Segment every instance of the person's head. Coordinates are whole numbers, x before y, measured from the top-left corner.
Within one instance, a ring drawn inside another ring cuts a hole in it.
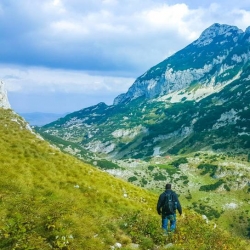
[[[166,191],[167,190],[171,189],[171,184],[169,183],[167,183],[165,187]]]

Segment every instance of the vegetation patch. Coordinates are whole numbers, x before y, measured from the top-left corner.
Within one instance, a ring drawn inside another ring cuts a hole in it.
[[[161,250],[166,249],[166,245],[172,245],[171,249],[208,249],[219,250],[223,249],[232,250],[237,249],[246,250],[247,243],[244,243],[231,237],[231,235],[227,234],[219,229],[214,230],[213,225],[207,224],[201,217],[194,213],[187,212],[185,219],[177,219],[178,226],[175,234],[163,235],[159,225],[161,220],[160,217],[152,217],[148,214],[143,213],[138,211],[139,212],[133,212],[123,216],[119,227],[128,234],[132,239],[132,241],[140,245],[140,249],[154,249],[153,245],[159,247],[155,248]],[[215,213],[215,211],[210,211],[211,213]],[[196,240],[198,236],[200,240]]]
[[[219,186],[220,186],[225,182],[222,180],[217,181],[216,183],[207,185],[200,186],[199,191],[203,191],[207,192],[216,190]]]
[[[173,165],[175,167],[179,167],[180,164],[184,164],[188,163],[188,162],[187,158],[183,157],[180,158],[172,162],[171,165]]]
[[[218,167],[218,166],[212,164],[206,163],[202,163],[204,164],[200,164],[198,167],[198,169],[204,170],[201,173],[201,175],[204,175],[209,173],[212,178],[215,174]]]
[[[142,177],[141,182],[142,187],[143,187],[148,184],[148,182],[144,177],[143,179]]]
[[[165,181],[167,179],[165,175],[164,175],[160,172],[158,173],[153,174],[153,179],[156,181]]]
[[[120,169],[119,165],[116,164],[110,161],[108,161],[104,159],[105,160],[98,160],[97,162],[97,166],[101,168],[106,170],[109,169]]]
[[[168,175],[171,177],[175,174],[180,173],[180,170],[177,168],[172,166],[172,165],[158,164],[160,165],[156,165],[161,169],[165,169]]]
[[[206,215],[206,217],[210,220],[214,219],[218,219],[221,215],[224,212],[222,211],[220,212],[210,206],[209,205],[195,202],[191,204],[193,205],[192,207],[195,211],[199,213],[199,214]]]
[[[133,176],[128,178],[128,182],[134,182],[138,180],[137,177]]]
[[[150,165],[149,167],[148,165],[148,170],[151,171],[153,171],[155,167]]]

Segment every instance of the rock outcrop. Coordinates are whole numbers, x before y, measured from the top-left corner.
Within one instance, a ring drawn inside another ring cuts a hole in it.
[[[114,101],[114,105],[122,103],[127,103],[142,96],[148,99],[151,99],[181,90],[197,84],[204,86],[227,85],[228,81],[233,78],[239,73],[241,68],[249,62],[250,57],[248,49],[249,46],[250,36],[249,28],[244,32],[236,27],[223,24],[218,24],[216,23],[205,30],[198,39],[186,47],[150,69],[141,76],[136,79],[136,80],[126,93],[124,93],[116,97]],[[216,79],[216,81],[211,81],[211,79]]]
[[[11,108],[10,104],[8,100],[7,92],[5,88],[4,84],[1,80],[0,85],[0,108],[9,109]]]

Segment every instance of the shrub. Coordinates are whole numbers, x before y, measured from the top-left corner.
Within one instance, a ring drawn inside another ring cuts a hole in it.
[[[219,181],[213,184],[205,185],[201,186],[199,189],[199,191],[203,191],[207,192],[215,190],[221,185],[225,182],[223,180],[219,180]]]
[[[210,175],[212,178],[215,174],[218,167],[216,165],[205,163],[201,164],[198,166],[198,169],[202,169],[203,171],[202,170],[201,175],[206,175],[204,174],[210,173]]]
[[[134,182],[138,180],[137,177],[133,176],[128,178],[128,182]]]
[[[104,160],[98,160],[97,162],[97,166],[98,166],[103,169],[119,169],[120,167],[116,164],[110,161]]]
[[[154,180],[157,181],[165,181],[167,179],[166,176],[161,173],[157,173],[153,175]]]
[[[228,185],[224,184],[224,187],[226,191],[230,191],[230,189]]]
[[[172,162],[171,165],[176,166],[174,167],[178,167],[181,163],[182,164],[188,163],[187,158],[183,157],[181,158],[180,158]]]
[[[149,182],[144,178],[142,178],[141,182],[142,186],[144,186]]]
[[[154,169],[154,166],[150,166],[152,165],[148,166],[148,170],[151,171]]]

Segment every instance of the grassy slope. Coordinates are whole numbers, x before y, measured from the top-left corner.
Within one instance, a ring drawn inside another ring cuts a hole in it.
[[[155,211],[155,206],[157,199],[156,195],[117,179],[51,147],[47,142],[43,141],[26,129],[26,123],[19,118],[10,111],[0,109],[0,163],[0,249],[91,249],[99,250],[108,249],[117,242],[123,243],[122,249],[131,249],[131,242],[140,244],[140,249],[153,249],[154,244],[160,246],[171,242],[175,244],[173,249],[237,249],[247,249],[243,242],[207,225],[200,217],[193,213],[185,211],[186,217],[179,218],[177,233],[173,236],[165,237],[160,234],[160,220]]]
[[[221,155],[211,152],[201,152],[194,155],[187,155],[188,163],[178,168],[181,172],[180,176],[185,175],[188,181],[188,185],[185,185],[185,182],[178,181],[178,194],[179,193],[183,194],[183,204],[189,192],[191,195],[185,203],[201,213],[213,218],[226,229],[231,231],[238,235],[244,236],[249,238],[249,219],[249,192],[250,190],[248,184],[250,176],[249,171],[250,164],[240,155],[239,157],[232,157],[221,154]],[[215,189],[201,190],[201,188],[218,183],[216,182],[223,181],[221,185]],[[229,204],[234,204],[236,205],[235,209],[227,206]],[[174,182],[181,178],[177,176],[173,181]],[[209,167],[206,170],[205,166]],[[211,167],[215,167],[213,170]]]

